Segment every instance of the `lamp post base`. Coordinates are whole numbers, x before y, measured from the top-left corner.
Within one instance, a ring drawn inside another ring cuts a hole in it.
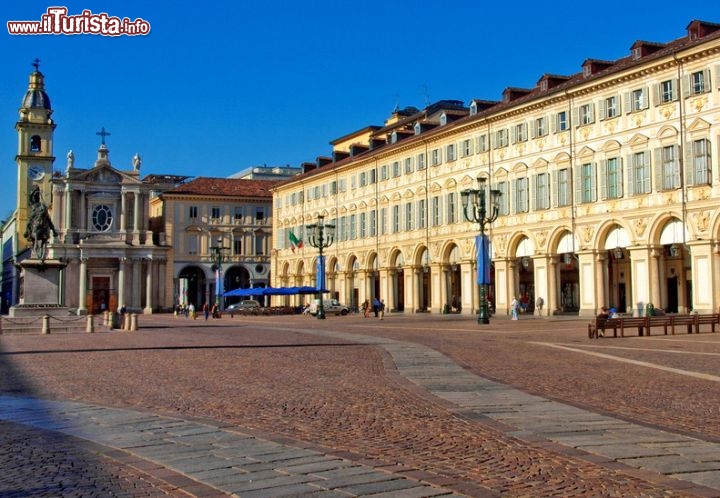
[[[317,317],[317,319],[325,319],[326,317],[324,308],[322,305],[318,307],[318,310],[316,315]]]
[[[488,290],[486,285],[482,284],[480,286],[480,304],[478,316],[478,324],[490,324],[490,313],[488,299]]]

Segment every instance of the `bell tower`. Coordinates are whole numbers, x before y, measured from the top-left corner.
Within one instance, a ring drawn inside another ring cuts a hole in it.
[[[56,125],[51,117],[52,111],[50,100],[44,88],[44,76],[39,70],[39,60],[35,59],[33,64],[34,70],[30,75],[28,88],[22,102],[19,112],[19,119],[15,127],[18,134],[18,151],[16,158],[18,169],[17,194],[17,229],[19,233],[19,249],[28,247],[28,243],[22,235],[28,220],[28,195],[35,184],[39,185],[42,196],[41,201],[50,208],[52,204],[52,168],[55,158],[53,154],[53,135]]]

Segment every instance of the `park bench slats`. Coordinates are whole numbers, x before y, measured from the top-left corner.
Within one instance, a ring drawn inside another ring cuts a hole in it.
[[[711,332],[715,333],[716,325],[720,325],[720,312],[710,314],[688,314],[648,316],[642,317],[596,318],[588,324],[588,338],[598,338],[601,331],[603,336],[606,330],[613,330],[613,337],[617,337],[617,332],[619,328],[621,337],[624,337],[625,329],[638,328],[638,336],[651,335],[651,329],[662,327],[666,336],[669,328],[674,336],[676,327],[686,327],[687,333],[700,333],[701,324],[709,326]]]

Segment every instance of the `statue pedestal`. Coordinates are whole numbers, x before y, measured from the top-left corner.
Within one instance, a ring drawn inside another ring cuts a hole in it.
[[[59,295],[60,273],[68,263],[55,259],[42,260],[38,259],[25,259],[19,263],[21,284],[21,290],[19,304],[10,308],[9,317],[35,317],[47,314],[68,315],[68,308],[59,304]]]

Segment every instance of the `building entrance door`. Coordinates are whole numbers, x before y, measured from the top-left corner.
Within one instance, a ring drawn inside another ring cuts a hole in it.
[[[109,309],[110,299],[110,277],[92,277],[92,292],[91,296],[92,300],[91,304],[88,308],[92,314],[99,314]]]

